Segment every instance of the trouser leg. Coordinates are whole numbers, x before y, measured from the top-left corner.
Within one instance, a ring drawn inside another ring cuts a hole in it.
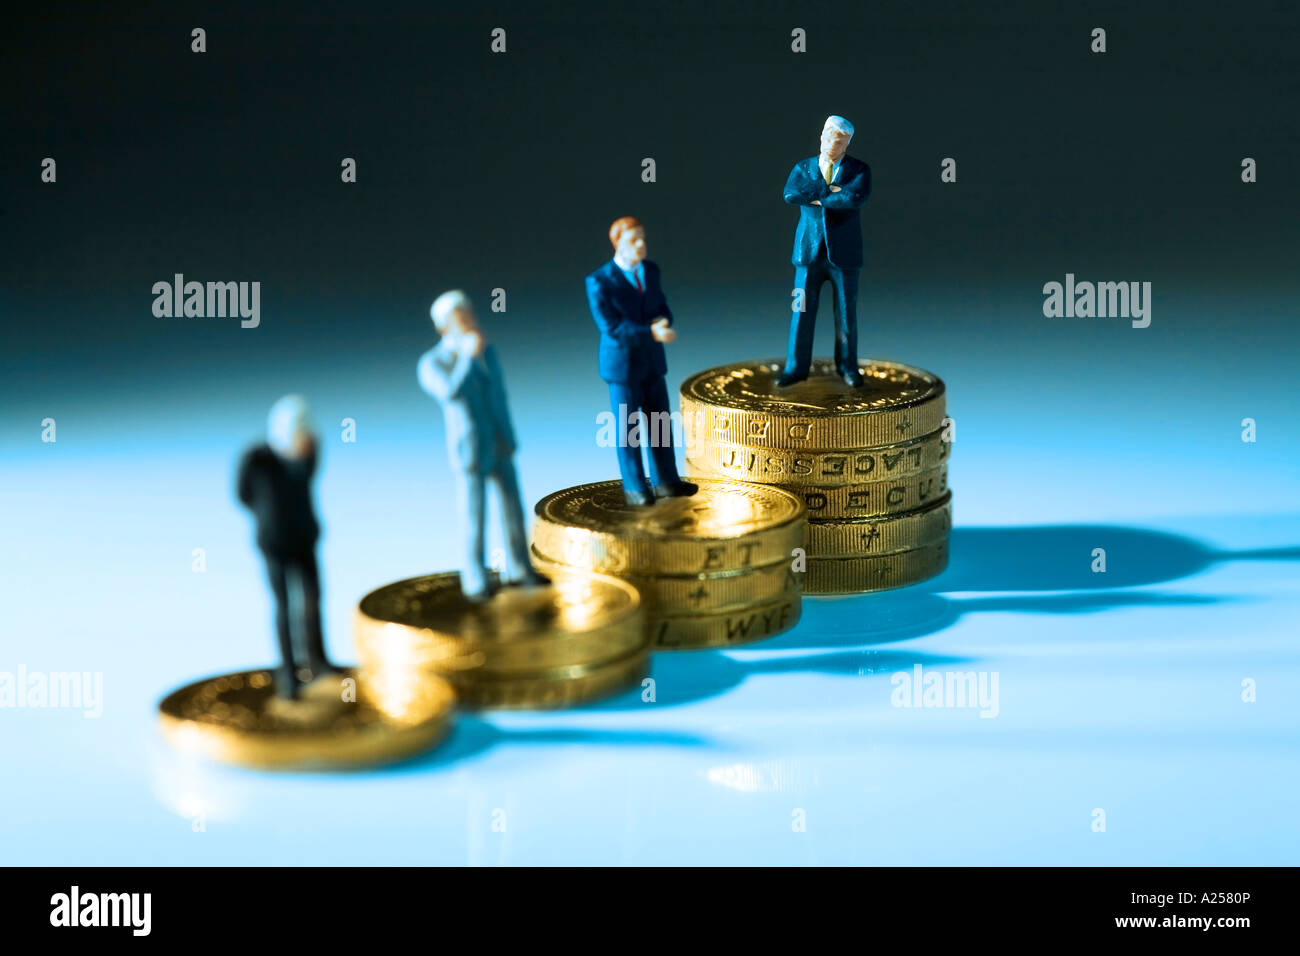
[[[265,554],[266,569],[274,603],[274,624],[280,652],[280,664],[275,673],[275,690],[279,696],[290,698],[297,697],[299,682],[296,671],[289,613],[289,598],[286,582],[286,563],[277,555]]]
[[[300,616],[302,649],[306,657],[306,663],[314,678],[340,670],[327,657],[324,646],[320,612],[320,590],[318,566],[315,555],[309,552],[298,559],[294,566],[299,582],[299,591],[301,599]]]
[[[524,514],[516,469],[512,458],[507,457],[498,463],[493,475],[500,507],[508,555],[508,579],[512,582],[531,581],[535,576],[531,566]]]
[[[639,441],[633,446],[631,420],[643,404],[640,383],[609,383],[611,406],[618,422],[618,438],[616,451],[620,474],[625,491],[644,492],[649,491],[642,459],[642,452]]]
[[[802,293],[800,303],[792,297],[792,311],[784,373],[801,377],[808,375],[812,357],[814,331],[821,286],[826,279],[824,265],[818,261],[806,266],[798,266],[795,270],[794,288]],[[793,308],[795,304],[802,304],[802,311]]]
[[[680,481],[676,464],[674,440],[672,430],[667,387],[663,376],[653,375],[644,382],[643,395],[643,409],[646,419],[650,481],[655,487],[668,486]]]
[[[485,558],[485,482],[482,473],[472,471],[461,473],[458,484],[463,538],[463,553],[461,569],[461,587],[464,594],[474,597],[484,596],[488,589],[488,580]]]
[[[834,292],[834,307],[836,322],[836,371],[857,371],[858,366],[856,310],[859,274],[859,270],[842,270],[833,266],[829,269]]]

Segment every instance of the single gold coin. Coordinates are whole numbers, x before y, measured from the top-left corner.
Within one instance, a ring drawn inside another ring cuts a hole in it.
[[[451,678],[461,696],[462,706],[474,709],[547,709],[575,706],[613,695],[639,685],[649,672],[649,653],[647,647],[619,659],[592,665],[581,665],[532,673],[461,675]]]
[[[805,594],[818,595],[861,593],[904,587],[938,575],[946,568],[948,557],[948,544],[947,539],[911,550],[871,556],[841,557],[808,557]]]
[[[893,481],[873,482],[855,486],[783,486],[803,498],[810,520],[866,518],[912,511],[930,504],[948,493],[947,465],[927,472]]]
[[[686,467],[691,473],[780,485],[849,486],[875,481],[900,479],[931,470],[945,463],[951,452],[951,441],[946,440],[947,432],[943,429],[910,441],[878,448],[845,451],[772,449],[712,440],[709,435],[687,444]]]
[[[915,510],[877,517],[852,519],[810,519],[808,527],[807,552],[810,557],[845,557],[878,554],[912,549],[939,541],[948,535],[952,524],[952,493],[948,492],[934,502]]]
[[[183,687],[166,696],[158,706],[163,736],[178,749],[231,764],[262,769],[303,770],[358,767],[395,761],[427,751],[440,741],[449,728],[456,698],[449,683],[435,679],[427,680],[402,719],[395,719],[373,706],[359,692],[361,679],[353,670],[321,677],[302,687],[298,699],[282,699],[275,694],[273,674],[265,669],[215,676]]]
[[[893,362],[872,359],[858,365],[865,384],[855,387],[844,383],[829,360],[813,360],[807,380],[784,388],[775,384],[784,364],[777,360],[741,362],[706,370],[688,378],[681,387],[681,411],[686,432],[699,443],[721,442],[754,447],[798,449],[803,448],[847,451],[894,444],[928,434],[942,428],[946,414],[944,382],[925,370]]]
[[[657,651],[701,649],[744,645],[769,638],[789,630],[798,623],[801,613],[801,597],[798,593],[788,592],[777,599],[725,612],[701,614],[668,614],[650,617],[648,624],[653,649]]]
[[[544,559],[568,566],[619,575],[710,574],[768,565],[788,558],[793,548],[803,546],[805,511],[797,496],[772,486],[713,478],[701,478],[697,494],[687,497],[658,498],[651,506],[627,505],[621,481],[609,481],[579,486],[550,494],[537,503],[532,535],[533,550]]]
[[[716,574],[686,575],[622,575],[621,579],[634,586],[641,595],[647,616],[669,613],[715,613],[742,608],[778,597],[788,592],[798,593],[802,587],[803,573],[794,571],[792,557],[770,565]],[[576,570],[547,560],[534,550],[531,555],[538,573],[548,576]]]
[[[354,615],[354,636],[361,662],[368,671],[384,662],[400,662],[400,667],[448,673],[467,671],[525,671],[618,658],[644,648],[641,597],[633,586],[610,575],[557,573],[547,586],[500,586],[486,602],[472,602],[463,597],[457,572],[445,572],[394,582],[363,596]]]

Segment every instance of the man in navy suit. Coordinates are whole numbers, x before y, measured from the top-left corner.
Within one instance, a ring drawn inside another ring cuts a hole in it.
[[[633,505],[649,505],[658,497],[689,496],[699,487],[678,477],[665,376],[666,364],[663,343],[673,342],[672,315],[661,287],[659,267],[646,259],[645,227],[634,217],[621,217],[610,226],[609,235],[615,257],[586,277],[586,291],[592,315],[600,332],[599,373],[609,386],[611,402],[618,425],[617,455],[626,501]],[[628,426],[638,411],[645,414],[645,428],[629,430]],[[649,483],[642,463],[641,441],[649,445]]]
[[[317,448],[305,400],[299,395],[287,395],[275,403],[268,417],[267,441],[248,450],[239,463],[236,484],[237,496],[255,518],[257,546],[263,553],[275,607],[275,625],[282,658],[273,682],[277,696],[295,699],[304,681],[299,672],[300,666],[314,679],[339,670],[325,654],[319,610],[320,588],[315,550],[320,531],[312,503],[311,484],[317,465]]]
[[[822,285],[828,280],[832,283],[836,323],[835,364],[838,373],[850,387],[863,384],[857,361],[856,308],[859,272],[864,260],[859,210],[870,194],[871,179],[869,165],[845,154],[855,128],[841,116],[830,116],[823,127],[820,154],[795,164],[784,189],[784,202],[801,208],[792,257],[795,268],[795,295],[785,367],[776,384],[788,386],[807,378],[811,361],[814,325]]]

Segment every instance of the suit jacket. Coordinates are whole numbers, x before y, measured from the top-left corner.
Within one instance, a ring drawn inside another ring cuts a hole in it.
[[[312,507],[310,484],[316,465],[316,452],[301,460],[282,459],[265,442],[248,450],[240,461],[237,474],[237,497],[254,513],[257,545],[265,553],[283,557],[312,553],[320,530]]]
[[[608,383],[624,384],[640,382],[651,375],[665,376],[667,370],[664,348],[651,334],[651,322],[662,316],[672,322],[672,315],[662,290],[659,267],[649,260],[644,261],[644,293],[638,291],[612,258],[585,278],[586,290],[591,313],[600,333],[598,358],[600,376]]]
[[[443,410],[449,456],[453,463],[470,473],[489,474],[503,460],[512,456],[517,447],[507,402],[503,378],[494,347],[488,344],[480,357],[460,356],[444,341],[423,355],[418,364],[418,378],[423,389],[438,400]]]
[[[860,269],[863,263],[863,248],[859,209],[867,199],[871,188],[870,168],[866,163],[846,155],[842,159],[838,180],[839,192],[832,192],[821,173],[818,163],[819,157],[802,160],[794,166],[784,189],[784,202],[800,206],[800,217],[796,231],[792,259],[794,266],[805,266],[814,262],[824,241],[829,262],[842,269]],[[820,200],[821,206],[812,205],[812,200]]]

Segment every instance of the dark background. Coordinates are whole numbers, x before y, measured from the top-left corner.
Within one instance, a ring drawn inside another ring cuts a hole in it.
[[[564,342],[594,355],[580,278],[609,255],[605,227],[620,214],[640,216],[686,330],[713,321],[689,306],[724,290],[772,311],[726,331],[757,338],[744,355],[780,352],[791,277],[788,262],[794,212],[779,199],[790,165],[813,152],[824,115],[841,112],[858,126],[850,151],[871,163],[875,187],[865,212],[864,332],[893,323],[873,313],[873,295],[895,285],[978,298],[1015,284],[1033,306],[1050,278],[1153,279],[1158,289],[1295,290],[1300,17],[1293,2],[1216,4],[1036,3],[414,4],[315,5],[293,12],[275,5],[45,4],[5,28],[0,281],[6,296],[8,359],[55,363],[111,359],[154,377],[163,359],[183,376],[207,376],[223,363],[278,362],[300,352],[410,350],[429,337],[420,321],[436,293],[460,285],[483,301],[491,287],[507,288],[509,336],[533,348]],[[228,322],[154,320],[150,285],[178,271],[195,280],[260,279],[264,322],[255,339]],[[359,183],[340,183],[341,157],[358,159]],[[1089,53],[1092,26],[1108,29],[1108,53]],[[943,332],[967,335],[970,317],[954,309]],[[958,184],[939,183],[939,161],[958,159]],[[508,29],[508,54],[488,51],[492,27]],[[1257,158],[1260,182],[1241,184],[1240,159]],[[58,160],[58,185],[39,182],[43,156]],[[191,27],[208,30],[208,53],[190,53]],[[789,51],[792,27],[808,30],[808,54]],[[659,182],[641,183],[640,160],[655,158]]]

